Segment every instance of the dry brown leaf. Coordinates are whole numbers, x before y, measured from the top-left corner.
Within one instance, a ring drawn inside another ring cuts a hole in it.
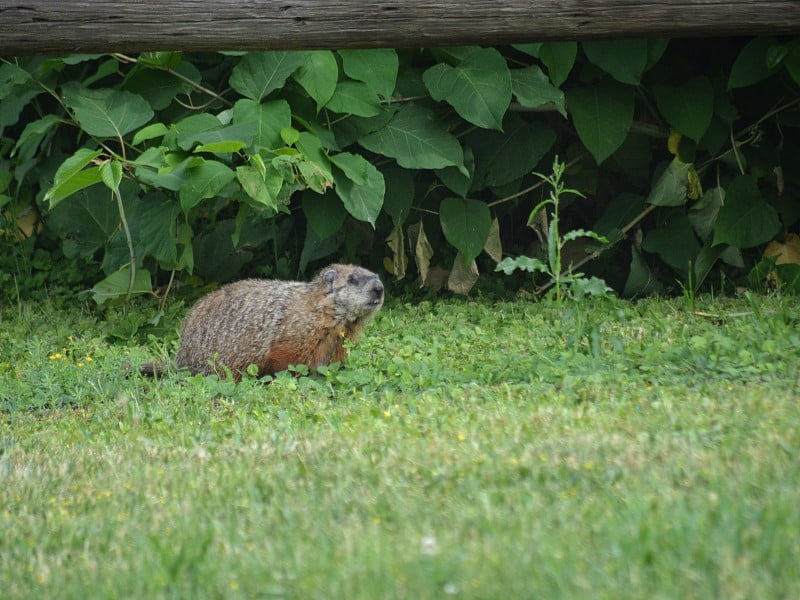
[[[473,259],[468,266],[465,262],[464,256],[459,252],[455,258],[451,272],[447,282],[447,287],[449,290],[462,295],[467,295],[479,278],[479,274],[476,262]]]
[[[768,244],[764,251],[764,257],[777,257],[775,265],[792,264],[800,264],[800,236],[791,232],[786,237],[783,243],[774,240]]]
[[[419,223],[409,226],[407,230],[409,241],[414,252],[414,256],[418,271],[420,275],[420,287],[424,286],[427,279],[430,266],[430,261],[433,255],[433,250],[425,234],[421,220]]]
[[[399,280],[404,278],[406,274],[408,262],[408,258],[405,252],[405,241],[402,227],[395,227],[386,240],[387,244],[392,251],[392,258],[387,257],[384,262],[390,272]]]
[[[486,242],[483,250],[498,264],[502,259],[502,244],[500,238],[499,221],[496,217],[492,222]]]

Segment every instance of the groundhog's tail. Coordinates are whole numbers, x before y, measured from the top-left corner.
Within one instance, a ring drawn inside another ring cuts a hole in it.
[[[172,363],[161,361],[153,361],[151,362],[143,363],[139,368],[139,373],[144,376],[149,377],[161,377],[165,376],[172,366]]]

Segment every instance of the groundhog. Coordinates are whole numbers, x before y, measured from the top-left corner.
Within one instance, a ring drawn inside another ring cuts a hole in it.
[[[180,345],[175,361],[176,367],[188,369],[192,373],[223,374],[226,366],[237,382],[250,364],[256,365],[259,376],[271,375],[292,365],[305,365],[311,370],[335,362],[342,362],[346,353],[344,339],[356,343],[362,329],[383,305],[384,287],[378,275],[358,266],[334,264],[322,270],[311,282],[248,279],[226,285],[199,300],[186,317],[182,325]],[[163,363],[146,363],[139,371],[146,375],[156,375],[165,369]]]

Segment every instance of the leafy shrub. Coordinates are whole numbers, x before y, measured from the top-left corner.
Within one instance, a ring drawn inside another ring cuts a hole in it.
[[[566,157],[566,183],[588,199],[563,203],[561,220],[568,230],[594,230],[611,241],[604,255],[587,268],[627,295],[645,294],[680,281],[697,290],[705,281],[725,282],[753,271],[759,283],[776,260],[761,261],[762,247],[771,240],[784,241],[800,220],[798,150],[793,134],[800,121],[800,40],[757,40],[558,42],[491,48],[224,53],[185,55],[175,52],[5,59],[0,66],[0,206],[6,222],[1,243],[28,262],[0,262],[5,287],[10,275],[30,277],[38,260],[56,246],[85,273],[97,302],[148,292],[179,277],[220,281],[247,273],[290,276],[316,261],[336,256],[386,268],[399,279],[415,274],[421,283],[466,292],[506,254],[546,257],[547,230],[526,217],[543,192],[532,172],[545,170],[556,154]],[[564,269],[586,257],[586,244],[565,248]],[[42,229],[21,226],[22,215],[34,213],[45,223]],[[771,281],[797,287],[796,268]]]

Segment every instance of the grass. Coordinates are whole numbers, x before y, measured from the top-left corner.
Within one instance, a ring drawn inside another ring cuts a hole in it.
[[[240,384],[178,374],[156,382],[125,375],[124,367],[173,352],[180,305],[162,323],[169,336],[141,344],[108,340],[148,312],[109,312],[104,319],[87,309],[26,304],[3,309],[0,331],[0,585],[3,598],[444,598],[784,598],[800,596],[800,318],[794,298],[700,299],[694,302],[709,317],[692,314],[684,300],[628,302],[600,300],[582,304],[443,302],[387,306],[370,327],[346,367],[311,378],[278,377],[270,386],[247,380]]]

